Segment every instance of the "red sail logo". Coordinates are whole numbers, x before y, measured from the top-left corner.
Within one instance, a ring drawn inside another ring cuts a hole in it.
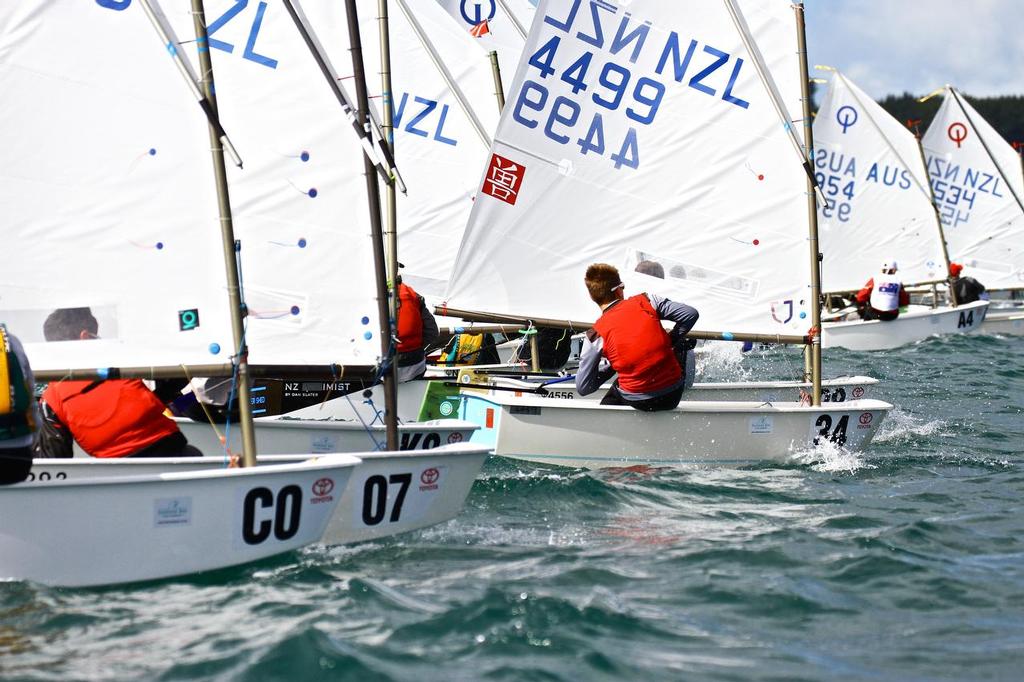
[[[505,202],[511,205],[515,205],[525,172],[526,167],[496,154],[492,154],[491,160],[483,186],[483,193]]]

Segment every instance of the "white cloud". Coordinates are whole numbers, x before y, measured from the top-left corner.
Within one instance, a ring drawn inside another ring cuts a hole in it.
[[[908,91],[921,96],[949,82],[970,95],[981,96],[1024,94],[1024,40],[1020,39],[1018,28],[1024,4],[1018,0],[805,0],[810,64],[825,64],[839,68],[875,98]]]

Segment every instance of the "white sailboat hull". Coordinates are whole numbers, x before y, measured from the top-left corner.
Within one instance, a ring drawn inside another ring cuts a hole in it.
[[[868,445],[892,405],[878,400],[855,400],[832,406],[803,407],[796,404],[774,405],[744,402],[687,402],[670,412],[642,412],[629,407],[603,406],[584,401],[473,394],[462,395],[461,417],[481,423],[480,440],[493,443],[495,455],[582,468],[643,465],[729,464],[786,460],[792,453],[810,448],[818,438],[833,439],[851,449],[860,449]]]
[[[359,453],[348,484],[333,494],[341,498],[321,540],[324,544],[343,544],[386,537],[427,527],[448,521],[459,513],[489,452],[488,447],[460,444],[424,451]],[[195,458],[87,459],[36,459],[29,479],[37,484],[58,481],[82,481],[103,478],[154,475],[185,471],[223,471],[226,465],[223,457]],[[311,459],[310,454],[260,455],[257,460],[259,467],[300,462]]]
[[[297,419],[289,417],[262,418],[254,420],[257,453],[274,454],[356,452],[385,448],[386,434],[382,424],[367,428],[358,422],[324,419]],[[457,420],[435,420],[399,425],[399,450],[431,449],[448,444],[468,442],[478,427],[474,424]],[[179,427],[190,443],[207,455],[218,455],[225,452],[210,424],[183,419],[175,419]],[[240,449],[236,441],[233,445],[234,450]],[[238,434],[238,425],[231,426]]]
[[[892,349],[920,341],[928,337],[945,334],[965,333],[977,330],[984,322],[989,305],[988,301],[978,301],[954,308],[939,308],[913,307],[893,321],[861,320],[838,322],[827,322],[823,324],[822,347],[839,347],[860,351]]]
[[[1017,335],[1024,335],[1024,309],[1016,309],[1005,310],[997,309],[990,309],[979,331],[986,334]]]
[[[40,479],[0,488],[0,514],[4,520],[0,533],[0,578],[31,581],[54,586],[105,585],[171,577],[229,567],[289,551],[320,541],[359,460],[349,455],[334,455],[314,460],[247,469],[185,470],[156,474],[59,479],[56,475],[41,485]]]

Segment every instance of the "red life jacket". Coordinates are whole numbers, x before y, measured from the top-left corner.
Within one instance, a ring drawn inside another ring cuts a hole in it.
[[[398,341],[397,352],[401,353],[422,350],[423,344],[423,323],[420,308],[420,296],[409,286],[403,283],[398,286],[399,302],[397,318],[397,331]]]
[[[628,393],[654,393],[667,388],[680,381],[682,376],[681,369],[673,353],[669,336],[662,326],[656,312],[645,293],[629,298],[606,309],[593,327],[603,340],[603,352],[618,375],[619,388]]]
[[[179,431],[177,425],[163,413],[166,406],[139,379],[103,381],[86,391],[93,383],[85,381],[66,381],[49,384],[42,398],[83,449],[94,458],[109,458],[129,456]]]

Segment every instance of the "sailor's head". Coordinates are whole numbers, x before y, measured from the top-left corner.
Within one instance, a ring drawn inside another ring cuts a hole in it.
[[[949,273],[951,277],[956,278],[960,276],[963,269],[963,265],[958,263],[952,262],[949,267]]]
[[[890,259],[883,263],[881,269],[884,274],[895,274],[898,269],[898,265],[896,259]]]
[[[604,306],[624,297],[624,285],[620,278],[618,270],[612,265],[601,263],[589,265],[585,275],[585,283],[591,298],[597,305]]]
[[[665,278],[665,270],[660,262],[649,260],[641,260],[635,268],[636,272],[663,279]]]
[[[43,330],[46,341],[88,340],[98,338],[98,323],[88,307],[79,308],[64,308],[53,311],[44,321]]]

